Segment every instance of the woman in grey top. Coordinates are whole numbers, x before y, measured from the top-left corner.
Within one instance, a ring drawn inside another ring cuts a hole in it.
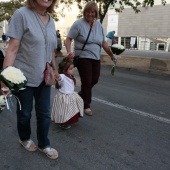
[[[114,56],[105,40],[105,37],[102,26],[100,22],[96,20],[99,17],[97,4],[93,1],[89,1],[84,8],[83,13],[83,18],[76,21],[75,21],[71,27],[66,39],[66,47],[68,55],[71,59],[73,59],[75,55],[79,55],[78,66],[77,68],[81,79],[81,90],[79,93],[82,98],[83,98],[84,102],[85,113],[90,116],[92,115],[92,110],[91,112],[90,106],[92,94],[92,89],[95,84],[97,84],[100,74],[100,66],[101,46],[111,58],[115,63],[115,59]],[[89,32],[91,26],[92,28],[87,43],[83,51],[81,50],[85,42]],[[71,42],[73,38],[74,40],[74,54],[71,50]]]
[[[26,85],[26,89],[20,91],[15,94],[19,98],[21,105],[21,111],[17,103],[17,126],[19,137],[19,141],[24,148],[29,151],[36,151],[37,147],[34,142],[30,139],[31,133],[31,129],[30,125],[31,119],[31,112],[33,108],[33,97],[35,101],[35,107],[37,122],[37,129],[38,149],[52,159],[56,159],[58,156],[58,152],[54,149],[50,147],[50,142],[48,138],[48,133],[51,120],[50,115],[50,87],[45,85],[44,80],[44,73],[46,62],[51,63],[54,70],[56,74],[56,80],[59,75],[56,68],[55,54],[54,51],[56,47],[56,33],[55,29],[54,22],[49,13],[54,12],[54,8],[56,0],[51,1],[37,0],[27,0],[28,6],[22,7],[15,12],[11,18],[9,24],[9,28],[7,34],[10,38],[9,45],[4,61],[3,68],[6,68],[8,66],[14,66],[20,69],[24,74],[27,77],[28,81]],[[3,88],[6,85],[2,84]]]

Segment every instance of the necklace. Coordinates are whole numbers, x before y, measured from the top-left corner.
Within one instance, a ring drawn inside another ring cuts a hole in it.
[[[40,13],[37,11],[36,11],[39,15],[43,16],[47,16],[47,12],[43,13],[45,14]]]

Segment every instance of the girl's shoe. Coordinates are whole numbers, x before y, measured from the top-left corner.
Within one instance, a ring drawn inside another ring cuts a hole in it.
[[[71,126],[67,124],[61,124],[59,125],[62,129],[66,129],[64,130],[71,128]]]

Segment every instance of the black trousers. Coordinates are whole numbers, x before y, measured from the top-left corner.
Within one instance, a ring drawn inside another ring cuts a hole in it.
[[[81,91],[79,93],[82,98],[83,98],[84,102],[84,109],[89,108],[90,108],[91,101],[92,95],[92,89],[94,85],[98,83],[99,78],[100,74],[100,69],[101,67],[100,60],[89,59],[83,58],[79,58],[78,65],[78,67],[77,68],[80,76],[81,82]]]

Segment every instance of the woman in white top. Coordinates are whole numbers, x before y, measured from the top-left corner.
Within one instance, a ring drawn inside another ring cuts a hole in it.
[[[59,89],[54,99],[53,104],[51,116],[52,121],[59,124],[61,128],[66,129],[70,128],[71,127],[70,124],[77,122],[78,122],[79,117],[81,117],[83,116],[84,106],[83,99],[77,94],[79,93],[74,92],[76,81],[73,75],[74,66],[72,61],[67,57],[65,57],[59,64],[58,72],[60,73],[60,77],[57,83],[56,84],[56,88]]]

